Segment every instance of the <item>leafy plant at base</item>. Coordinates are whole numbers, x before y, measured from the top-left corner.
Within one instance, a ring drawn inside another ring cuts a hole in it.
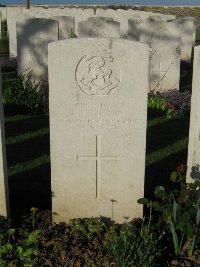
[[[27,267],[31,267],[36,266],[38,254],[39,253],[38,246],[39,239],[41,231],[40,230],[36,230],[32,232],[29,232],[22,229],[6,228],[6,227],[0,229],[0,266],[5,267],[3,266],[13,267],[20,266]]]
[[[69,221],[72,231],[79,231],[88,239],[90,239],[94,237],[95,236],[100,236],[102,232],[104,232],[106,228],[106,227],[102,221],[98,218],[86,218],[82,219],[73,219]]]
[[[14,81],[10,82],[5,79],[4,81],[3,79],[3,100],[4,104],[9,105],[14,105],[23,108],[26,113],[36,114],[39,113],[43,113],[47,111],[48,111],[48,87],[47,83],[43,82],[42,82],[38,84],[33,84],[32,79],[32,72],[27,73],[29,74],[22,74],[17,77]]]
[[[156,266],[156,262],[160,255],[163,250],[160,245],[160,240],[162,239],[163,233],[158,236],[155,234],[151,225],[151,217],[146,225],[144,220],[140,229],[135,228],[132,224],[125,224],[119,232],[118,234],[113,226],[108,233],[107,239],[104,245],[110,256],[118,263],[120,267],[129,267],[133,266],[144,267],[149,267]]]
[[[186,167],[184,170],[183,165],[177,168],[177,171],[171,174],[171,179],[174,183],[178,183],[180,185],[180,189],[172,190],[167,193],[163,186],[157,186],[154,191],[154,193],[156,200],[154,201],[149,201],[148,199],[144,198],[138,200],[138,203],[151,207],[154,211],[154,217],[159,219],[158,225],[164,223],[166,226],[167,230],[171,232],[172,240],[174,247],[174,252],[176,256],[185,255],[191,256],[194,252],[200,239],[200,181],[196,180],[192,183],[185,183],[185,175]]]
[[[39,239],[41,232],[40,230],[36,230],[30,233],[25,231],[23,232],[24,238],[21,243],[21,244],[17,246],[16,250],[19,258],[24,267],[31,267],[36,266],[37,261],[37,257],[39,253],[38,247]]]
[[[0,266],[13,266],[9,261],[13,258],[14,250],[13,243],[12,245],[12,240],[14,237],[15,229],[1,229],[0,232]]]

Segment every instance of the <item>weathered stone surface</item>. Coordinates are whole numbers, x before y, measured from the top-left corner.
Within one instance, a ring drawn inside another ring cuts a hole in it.
[[[149,90],[154,90],[158,91],[162,90],[179,89],[180,69],[180,59],[181,49],[182,27],[179,23],[165,22],[145,22],[140,25],[140,42],[148,44],[150,48],[149,57],[150,55],[150,63],[149,67],[150,69],[150,73]]]
[[[9,45],[10,57],[16,57],[17,55],[17,38],[16,23],[18,22],[22,22],[26,20],[27,19],[32,18],[32,17],[24,15],[22,11],[21,10],[9,9],[8,8],[7,19],[7,25],[9,37]]]
[[[73,39],[50,43],[49,48],[49,71],[50,123],[51,163],[52,187],[52,206],[55,222],[64,221],[77,217],[102,217],[120,223],[142,215],[142,206],[137,204],[137,199],[143,196],[144,192],[145,151],[146,133],[147,109],[148,74],[149,49],[145,44],[135,43],[123,39],[107,38],[86,38],[84,39]]]
[[[18,73],[27,73],[32,71],[32,76],[33,82],[37,83],[43,80],[48,80],[48,43],[58,40],[58,22],[50,19],[42,19],[36,18],[34,19],[29,19],[21,22],[17,22],[17,57]]]
[[[143,17],[136,15],[132,17],[133,18],[128,19],[128,30],[127,39],[134,41],[140,41],[140,31],[141,33],[140,29],[141,25],[145,22],[148,22],[148,17]]]
[[[198,46],[194,48],[194,54],[193,73],[192,94],[191,106],[190,123],[189,137],[188,154],[187,167],[188,165],[187,177],[187,181],[190,182],[194,179],[200,179],[200,107],[199,109],[200,105],[199,106],[200,100],[200,46]]]
[[[111,9],[97,9],[96,14],[96,15],[100,16],[104,16],[111,17],[116,21],[120,23],[120,32],[121,36],[127,37],[128,27],[128,19],[135,18],[135,17],[139,17],[139,13],[142,16],[147,17],[149,16],[148,12],[145,12],[144,16],[143,14],[144,12],[141,13],[137,11],[131,10],[125,10],[119,9],[115,10]]]
[[[166,21],[171,20],[176,18],[175,15],[162,15],[164,14],[160,15],[155,13],[154,15],[150,15],[148,19],[153,22],[154,21],[164,21],[162,22]]]
[[[2,20],[6,20],[7,18],[7,8],[5,7],[0,7],[0,11]]]
[[[53,16],[49,19],[55,20],[59,22],[59,40],[67,39],[71,38],[72,34],[76,33],[75,32],[75,17],[71,16]]]
[[[1,72],[1,65],[0,67],[0,215],[2,215],[6,217],[9,216],[9,197],[8,186],[7,167],[6,155],[5,142],[5,137],[4,122],[3,103],[2,87]]]
[[[193,46],[194,25],[194,22],[190,19],[184,18],[178,18],[174,20],[172,20],[172,22],[179,23],[182,25],[183,33],[182,31],[181,46],[181,60],[187,62],[187,63],[191,63],[192,50]]]
[[[69,7],[67,8],[60,9],[54,8],[53,7],[52,11],[53,16],[74,16],[75,18],[75,33],[77,36],[78,32],[78,26],[79,22],[87,20],[89,17],[94,16],[94,9],[89,8],[85,9],[81,8],[69,8]]]
[[[100,17],[92,17],[94,18],[89,18],[87,21],[79,22],[78,29],[78,37],[100,37],[98,38],[105,37],[111,37],[120,38],[120,23],[115,21],[111,18],[112,19]]]

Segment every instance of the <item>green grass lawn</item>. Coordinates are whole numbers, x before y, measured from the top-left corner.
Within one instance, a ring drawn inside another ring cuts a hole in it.
[[[51,191],[50,168],[50,152],[49,129],[49,119],[48,115],[37,115],[33,116],[27,115],[12,115],[6,114],[5,123],[7,157],[9,180],[11,207],[11,211],[14,218],[29,211],[29,207],[37,207],[40,209],[51,209]],[[169,176],[171,171],[175,170],[177,165],[182,163],[186,163],[187,159],[187,150],[188,140],[189,122],[189,118],[172,120],[164,118],[153,118],[148,120],[147,139],[146,171],[145,184],[145,195],[150,196],[155,185],[161,184],[170,185]]]

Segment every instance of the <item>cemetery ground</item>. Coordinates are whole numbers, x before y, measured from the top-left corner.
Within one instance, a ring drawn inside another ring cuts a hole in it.
[[[12,221],[11,225],[3,218],[0,223],[2,232],[1,241],[3,245],[0,251],[2,266],[9,266],[8,262],[14,266],[143,266],[187,266],[200,266],[198,247],[196,243],[194,253],[189,257],[186,252],[188,244],[187,235],[180,229],[176,229],[180,251],[176,252],[173,242],[173,238],[169,225],[164,219],[158,211],[153,211],[149,220],[149,207],[145,208],[146,218],[144,222],[140,219],[135,219],[129,224],[109,226],[97,219],[91,218],[73,220],[69,224],[51,225],[51,190],[49,124],[48,112],[41,113],[39,106],[34,106],[36,97],[32,96],[29,103],[25,102],[26,96],[24,92],[24,98],[20,95],[22,101],[19,105],[13,104],[13,97],[8,93],[9,85],[15,83],[19,90],[20,78],[3,80],[4,94],[4,99],[5,123],[6,145],[9,182],[11,214]],[[170,175],[173,170],[184,179],[185,172],[184,165],[178,171],[176,166],[187,163],[187,153],[189,124],[189,97],[187,93],[184,99],[188,101],[188,105],[182,116],[174,117],[175,112],[170,108],[163,109],[163,105],[159,101],[162,97],[158,96],[158,100],[154,95],[149,102],[148,116],[145,197],[151,199],[154,194],[154,188],[159,185],[156,190],[158,195],[160,194],[167,200],[165,204],[167,209],[174,210],[173,202],[170,194],[163,192],[164,188],[169,191],[180,186],[170,180]],[[140,202],[149,205],[146,198]],[[187,192],[187,199],[191,197],[191,193]],[[184,206],[181,216],[186,214]],[[176,91],[171,97],[178,97]],[[183,235],[185,243],[180,243]],[[165,205],[158,199],[160,206]],[[193,196],[191,203],[197,199]],[[176,193],[178,198],[180,197],[180,193]],[[190,80],[191,74],[187,74]],[[197,225],[193,224],[195,230]],[[15,100],[18,99],[15,94]]]
[[[170,101],[175,97],[180,98],[175,92],[167,103],[160,101],[164,96],[149,97],[145,180],[145,198],[139,200],[145,207],[145,216],[144,220],[136,218],[130,223],[110,226],[95,218],[77,219],[71,221],[67,224],[51,225],[51,191],[49,121],[49,116],[41,102],[42,109],[35,105],[38,98],[34,94],[27,100],[26,93],[14,98],[9,90],[9,84],[17,84],[20,89],[20,78],[16,78],[15,72],[3,77],[6,145],[10,195],[11,217],[12,221],[0,218],[0,266],[114,266],[119,267],[138,266],[142,267],[165,266],[200,266],[200,250],[199,237],[200,211],[197,201],[199,197],[197,189],[200,185],[198,181],[192,186],[185,186],[185,176],[187,157],[189,122],[189,104],[180,116],[174,116],[176,111]],[[182,89],[191,89],[191,71],[182,76]],[[196,41],[200,40],[199,32]],[[184,99],[188,99],[187,93]],[[47,95],[43,94],[42,99]],[[21,102],[17,103],[18,98]]]

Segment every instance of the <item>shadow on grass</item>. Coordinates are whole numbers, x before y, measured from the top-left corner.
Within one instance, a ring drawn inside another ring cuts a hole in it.
[[[51,183],[50,164],[45,164],[41,166],[31,170],[22,172],[18,174],[13,175],[9,177],[9,186],[10,200],[11,214],[11,218],[16,222],[24,215],[29,213],[31,207],[36,207],[40,210],[51,210]]]
[[[34,160],[34,159],[39,157],[42,155],[46,154],[50,155],[50,145],[49,134],[45,134],[45,135],[40,136],[21,142],[13,144],[6,145],[7,161],[8,166],[10,167],[16,164],[21,163],[28,161]]]
[[[162,122],[153,126],[148,127],[147,131],[147,135],[146,154],[148,155],[155,151],[168,146],[169,145],[175,143],[175,142],[188,136],[189,134],[189,117],[186,119],[177,119],[165,121],[164,123]]]
[[[145,178],[145,197],[150,198],[153,196],[154,188],[158,185],[162,185],[166,187],[167,189],[171,189],[171,187],[174,187],[174,182],[173,184],[170,180],[170,172],[175,171],[177,166],[181,164],[186,164],[187,160],[187,154],[188,150],[187,149],[183,149],[177,153],[172,154],[169,156],[146,167]]]
[[[46,113],[45,115],[39,115],[31,116],[31,115],[27,118],[23,118],[22,120],[19,116],[19,120],[16,119],[15,121],[9,121],[5,122],[5,134],[6,138],[15,136],[26,133],[34,132],[44,128],[49,127],[49,117]]]

